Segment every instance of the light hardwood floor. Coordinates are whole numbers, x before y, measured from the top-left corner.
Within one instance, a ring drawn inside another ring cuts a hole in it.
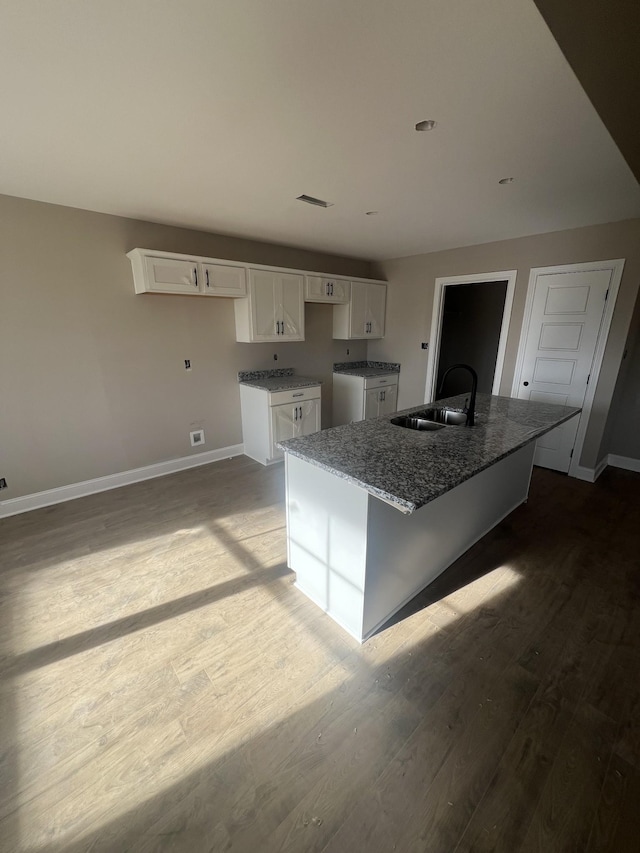
[[[242,457],[0,521],[1,782],[0,849],[5,853],[52,853],[56,851],[273,851],[487,853],[639,851],[640,840],[640,475],[609,468],[594,486],[536,468],[529,502],[482,540],[375,637],[361,647],[296,590],[286,565],[282,466],[268,470]]]

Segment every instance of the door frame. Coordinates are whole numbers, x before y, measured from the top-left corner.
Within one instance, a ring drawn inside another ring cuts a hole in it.
[[[425,387],[425,403],[432,402],[436,392],[435,385],[437,377],[438,357],[440,347],[445,295],[445,287],[471,283],[481,284],[497,281],[507,281],[507,285],[492,390],[493,395],[498,393],[503,372],[507,339],[511,317],[517,270],[504,271],[455,276],[439,277],[435,279],[429,350]]]
[[[560,274],[587,271],[596,271],[609,270],[611,274],[609,288],[599,328],[591,371],[574,444],[568,475],[572,477],[579,477],[580,463],[585,436],[588,426],[605,350],[624,267],[625,259],[618,259],[531,268],[527,291],[525,307],[514,373],[511,396],[516,398],[521,382],[527,337],[531,320],[536,283],[539,274]]]

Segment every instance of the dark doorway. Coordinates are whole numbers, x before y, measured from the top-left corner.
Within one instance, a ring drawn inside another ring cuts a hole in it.
[[[447,378],[442,393],[438,393],[444,372],[453,364],[464,363],[473,367],[478,375],[478,391],[491,394],[494,378],[508,282],[500,281],[450,285],[445,287],[442,325],[438,358],[436,390],[436,399],[462,393],[469,390],[469,375],[463,371],[453,371]]]

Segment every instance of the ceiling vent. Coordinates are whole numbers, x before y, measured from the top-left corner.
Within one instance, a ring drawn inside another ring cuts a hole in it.
[[[305,202],[309,204],[326,208],[333,206],[333,203],[328,202],[308,195],[303,194],[296,199]]]

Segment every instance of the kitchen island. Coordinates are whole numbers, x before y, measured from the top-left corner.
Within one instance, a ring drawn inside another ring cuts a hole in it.
[[[577,408],[478,394],[475,426],[446,426],[436,431],[421,432],[394,425],[390,416],[366,420],[283,442],[280,447],[285,451],[288,566],[297,573],[296,586],[360,642],[372,635],[396,612],[509,513],[527,499],[536,439],[580,413]],[[437,402],[437,406],[461,406],[465,395]],[[425,408],[421,405],[398,414],[409,414]]]

